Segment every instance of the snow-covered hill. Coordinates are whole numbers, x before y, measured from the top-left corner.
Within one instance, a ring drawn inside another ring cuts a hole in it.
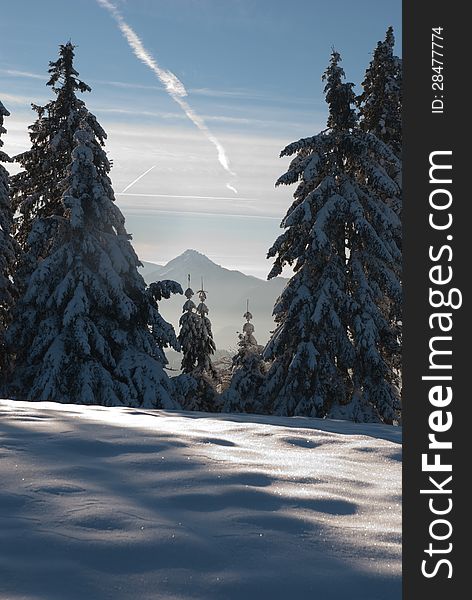
[[[14,600],[309,600],[400,600],[401,464],[400,428],[311,419],[190,413],[4,401],[0,401],[0,598]]]
[[[280,277],[267,281],[233,270],[227,269],[215,263],[204,255],[194,250],[187,250],[164,266],[145,263],[140,271],[147,283],[164,279],[174,280],[181,284],[184,290],[187,288],[187,275],[192,274],[191,286],[195,292],[200,289],[202,276],[204,280],[204,286],[208,293],[208,305],[213,326],[213,331],[217,347],[221,349],[236,348],[238,339],[236,332],[241,330],[244,320],[242,316],[246,309],[246,300],[250,299],[250,309],[254,316],[254,324],[256,328],[256,336],[260,344],[265,344],[269,338],[269,332],[275,328],[272,313],[273,307],[287,280]],[[183,296],[176,295],[161,303],[160,309],[165,318],[173,323],[176,329],[182,312]]]

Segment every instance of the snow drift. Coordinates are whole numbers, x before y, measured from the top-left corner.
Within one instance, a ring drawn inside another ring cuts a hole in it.
[[[138,599],[147,600],[238,600],[243,599],[398,600],[401,596],[401,428],[311,419],[193,413],[4,401],[0,402],[0,536],[0,597],[12,600]]]

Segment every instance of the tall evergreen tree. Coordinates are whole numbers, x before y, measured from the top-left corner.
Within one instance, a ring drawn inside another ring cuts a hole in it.
[[[207,293],[204,289],[202,278],[202,284],[201,289],[197,292],[200,302],[196,307],[197,317],[199,321],[199,334],[197,342],[197,362],[196,367],[193,372],[193,376],[197,383],[197,387],[195,396],[193,409],[203,411],[212,412],[216,412],[220,411],[221,407],[216,387],[219,380],[217,372],[212,363],[211,356],[215,353],[216,347],[213,337],[212,331],[211,322],[208,316],[209,310],[205,303],[207,297]]]
[[[188,286],[184,293],[186,300],[183,306],[183,313],[179,321],[180,328],[179,337],[179,342],[183,357],[182,356],[181,369],[184,374],[192,374],[197,364],[198,356],[197,349],[200,332],[200,320],[196,312],[196,306],[192,299],[194,292],[190,286],[190,275],[188,275]]]
[[[188,410],[215,411],[219,408],[215,386],[218,376],[210,358],[216,348],[213,338],[210,319],[208,317],[208,308],[205,303],[207,296],[202,284],[202,289],[197,292],[200,300],[198,307],[191,299],[194,293],[190,286],[190,274],[189,276],[189,286],[185,293],[187,300],[184,304],[180,324],[179,342],[183,353],[182,366],[183,375],[190,375],[195,382],[194,386],[187,386],[187,378],[180,378],[187,388],[189,392],[183,402],[184,408]],[[176,385],[181,388],[179,379]]]
[[[399,159],[401,159],[402,147],[402,60],[394,54],[395,39],[392,27],[388,27],[384,41],[379,41],[373,55],[372,61],[366,71],[364,80],[362,84],[363,92],[356,99],[360,115],[360,126],[362,130],[374,134],[391,148]],[[389,175],[400,186],[397,195],[384,199],[401,218],[402,210],[402,161],[398,163],[388,163],[384,165]],[[402,315],[401,304],[385,298],[382,304],[382,310],[396,331],[398,339],[402,339]],[[398,373],[402,367],[399,355],[394,355],[392,366]],[[402,243],[400,230],[397,242],[400,248]],[[402,280],[401,264],[397,275]]]
[[[196,371],[199,373],[204,373],[215,379],[217,378],[217,374],[214,368],[210,357],[215,353],[216,347],[213,337],[212,331],[211,322],[208,316],[209,310],[205,303],[207,297],[207,293],[203,288],[203,278],[202,280],[202,288],[197,292],[200,302],[196,308],[196,312],[200,319],[200,334],[198,338],[197,349],[197,362]]]
[[[13,386],[17,396],[30,400],[46,400],[74,403],[175,408],[179,405],[172,399],[172,386],[163,369],[165,359],[162,348],[168,346],[178,347],[173,329],[159,314],[156,301],[182,289],[174,282],[153,283],[147,290],[138,269],[139,263],[124,225],[124,217],[114,202],[114,195],[108,175],[110,165],[105,153],[88,123],[85,119],[74,135],[75,144],[67,174],[62,184],[62,217],[52,216],[38,220],[30,237],[47,227],[47,219],[55,219],[57,223],[56,234],[47,254],[33,272],[16,311],[16,319],[8,331],[8,341],[17,349],[17,361]]]
[[[15,266],[18,252],[18,247],[11,234],[13,215],[10,198],[9,181],[9,174],[2,164],[0,164],[0,384],[2,384],[10,368],[8,357],[4,342],[4,336],[5,330],[11,319],[11,313],[16,294],[14,279]],[[0,101],[0,163],[12,161],[7,154],[1,150],[3,143],[1,136],[7,131],[3,126],[4,118],[10,114]]]
[[[74,67],[74,46],[69,42],[60,46],[58,60],[49,63],[49,77],[48,83],[56,97],[44,106],[32,105],[39,118],[30,126],[31,149],[14,157],[23,170],[11,178],[13,207],[18,216],[15,220],[15,237],[25,252],[19,275],[26,280],[36,266],[37,262],[47,255],[64,210],[61,182],[66,176],[74,145],[74,135],[81,122],[85,120],[91,129],[97,141],[103,146],[106,135],[94,116],[87,109],[84,102],[77,97],[77,93],[89,92],[91,88],[78,78],[78,73]],[[34,244],[29,236],[37,219],[43,219],[43,228],[34,235]]]
[[[281,225],[286,229],[267,254],[276,259],[268,278],[279,275],[285,265],[292,265],[295,272],[273,309],[277,327],[265,350],[265,358],[273,361],[264,388],[271,411],[277,414],[339,417],[362,421],[382,420],[389,423],[396,419],[399,407],[397,377],[388,357],[400,351],[396,333],[378,306],[386,297],[400,304],[401,292],[397,276],[401,254],[397,244],[401,222],[384,200],[398,193],[398,184],[388,176],[387,166],[397,164],[398,160],[392,150],[374,135],[356,127],[353,84],[343,82],[344,72],[340,65],[340,55],[333,50],[329,66],[324,75],[326,100],[329,108],[328,129],[313,137],[302,139],[286,147],[280,156],[296,155],[287,172],[278,181],[276,185],[298,183],[293,203]]]
[[[391,147],[399,159],[401,157],[402,145],[402,60],[394,54],[395,39],[392,27],[388,27],[384,41],[379,41],[373,55],[373,59],[366,71],[364,80],[362,84],[363,91],[357,98],[360,114],[360,126],[364,131],[373,133],[381,140]]]
[[[255,328],[251,321],[254,317],[249,311],[249,305],[243,316],[246,320],[243,326],[243,331],[239,334],[238,351],[232,362],[232,378],[229,386],[222,395],[223,412],[235,412],[258,413],[264,412],[264,402],[262,397],[261,390],[266,372],[266,365],[262,356],[263,347],[258,344],[254,334]]]

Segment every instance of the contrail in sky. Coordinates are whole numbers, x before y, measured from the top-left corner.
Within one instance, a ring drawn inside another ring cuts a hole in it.
[[[148,169],[143,173],[135,179],[124,188],[121,193],[123,194],[124,193],[128,190],[136,183],[146,175],[157,166],[155,165],[154,165]]]
[[[164,86],[167,92],[171,97],[182,109],[187,116],[216,148],[219,162],[225,171],[233,177],[237,175],[230,169],[229,162],[224,147],[208,128],[202,117],[195,112],[184,98],[188,95],[186,90],[183,84],[174,73],[166,69],[161,68],[151,54],[147,51],[139,37],[133,29],[128,25],[115,5],[108,0],[97,0],[98,4],[107,10],[111,14],[136,57],[153,71]],[[228,183],[226,187],[232,191],[237,192],[235,188]]]
[[[169,194],[139,193],[119,192],[114,195],[116,196],[145,197],[154,198],[154,197],[167,198],[186,198],[199,199],[222,200],[230,200],[234,201],[234,197],[220,196],[203,196],[199,195]],[[255,198],[242,197],[238,197],[238,201],[260,202]]]

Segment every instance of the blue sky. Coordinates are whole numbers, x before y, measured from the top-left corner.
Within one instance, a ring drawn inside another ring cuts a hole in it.
[[[270,266],[264,255],[280,232],[279,223],[291,201],[292,188],[274,189],[274,182],[287,166],[287,160],[277,158],[281,149],[291,141],[314,134],[324,128],[326,116],[321,79],[333,45],[341,53],[348,80],[360,83],[377,41],[383,38],[387,27],[393,24],[400,54],[401,28],[401,0],[290,0],[115,0],[114,4],[161,68],[174,72],[188,91],[187,101],[224,148],[235,176],[230,179],[218,161],[216,149],[168,94],[154,73],[136,58],[110,14],[94,0],[19,0],[1,6],[0,35],[0,98],[12,114],[6,123],[5,149],[13,155],[28,146],[27,127],[34,119],[29,102],[45,103],[51,95],[45,84],[48,61],[56,59],[58,45],[70,39],[76,46],[76,69],[93,90],[83,96],[90,110],[95,113],[108,133],[107,149],[114,164],[112,176],[118,203],[127,218],[127,226],[141,259],[163,263],[190,247],[200,250],[222,265],[265,278]],[[119,193],[151,166],[152,170],[124,194]],[[226,188],[228,181],[238,189],[237,195]]]

